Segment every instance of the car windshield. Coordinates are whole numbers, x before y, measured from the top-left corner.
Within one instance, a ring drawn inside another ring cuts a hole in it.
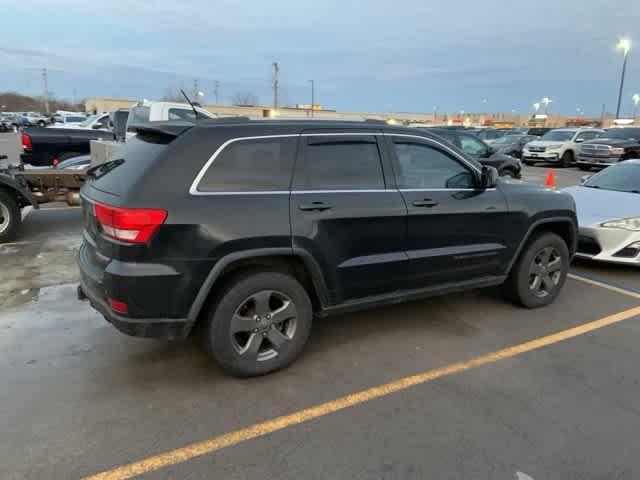
[[[99,117],[99,115],[92,115],[88,117],[85,120],[80,123],[80,126],[85,127],[89,127],[91,123]]]
[[[640,139],[640,128],[614,128],[606,131],[606,132],[600,136],[606,138],[629,139]]]
[[[75,123],[82,122],[86,119],[85,118],[84,116],[66,116],[65,119],[65,123]]]
[[[555,130],[547,133],[542,137],[542,140],[547,141],[566,141],[571,140],[576,131],[568,130]]]
[[[584,185],[586,187],[626,192],[640,193],[640,163],[624,163],[624,162],[612,166],[591,177]]]

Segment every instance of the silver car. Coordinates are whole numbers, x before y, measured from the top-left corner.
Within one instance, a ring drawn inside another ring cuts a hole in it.
[[[576,256],[595,260],[625,264],[640,265],[640,159],[626,161],[613,165],[594,175],[584,177],[581,185],[563,189],[575,198],[579,227],[578,249]]]

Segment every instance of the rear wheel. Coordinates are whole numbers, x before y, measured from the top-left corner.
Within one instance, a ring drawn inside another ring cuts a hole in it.
[[[312,308],[310,299],[304,288],[294,277],[278,272],[254,272],[231,280],[213,303],[205,330],[204,340],[208,350],[218,364],[227,372],[233,375],[243,377],[262,375],[288,366],[301,352],[310,334],[312,322]]]
[[[553,302],[560,292],[565,282],[570,260],[569,250],[564,240],[556,234],[549,232],[542,232],[534,236],[528,243],[513,267],[503,287],[505,293],[508,298],[528,308],[535,308],[545,306]]]
[[[560,163],[562,167],[568,167],[572,165],[574,161],[573,151],[567,150],[569,151],[565,151],[561,158],[561,159]]]
[[[515,172],[511,169],[506,169],[502,171],[502,176],[512,178],[517,178],[517,176]]]
[[[5,243],[13,240],[21,223],[21,212],[14,195],[10,192],[6,190],[0,189],[0,243]]]

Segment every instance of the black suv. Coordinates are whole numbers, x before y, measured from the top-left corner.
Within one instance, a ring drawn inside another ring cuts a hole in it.
[[[527,307],[539,307],[554,301],[564,282],[576,242],[576,214],[571,196],[530,184],[501,182],[494,168],[484,167],[457,148],[423,130],[349,122],[293,121],[255,121],[219,122],[214,120],[193,124],[156,123],[138,127],[137,134],[110,161],[89,170],[89,180],[83,188],[84,241],[79,253],[81,280],[78,296],[85,298],[118,329],[131,335],[150,337],[184,337],[194,330],[201,332],[211,354],[226,371],[241,376],[264,374],[289,364],[303,349],[314,318],[373,306],[407,301],[448,292],[502,284],[508,297]]]

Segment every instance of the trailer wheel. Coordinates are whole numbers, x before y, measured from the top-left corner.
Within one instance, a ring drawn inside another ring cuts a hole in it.
[[[0,189],[0,244],[11,241],[15,236],[21,223],[21,213],[15,197],[12,192],[4,189]]]

